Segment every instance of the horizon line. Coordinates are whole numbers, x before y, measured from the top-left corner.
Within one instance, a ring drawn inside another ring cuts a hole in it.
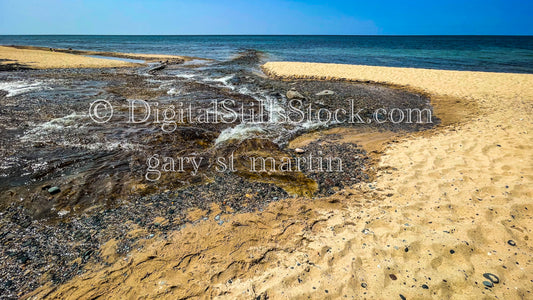
[[[516,37],[533,37],[533,34],[50,34],[0,34],[0,36],[350,36],[373,37],[396,37],[419,36],[421,37],[426,36],[432,36],[477,37],[518,36]]]

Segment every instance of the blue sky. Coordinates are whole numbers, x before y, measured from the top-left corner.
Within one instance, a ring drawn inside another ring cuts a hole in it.
[[[484,0],[440,1],[436,0],[414,1],[375,0],[355,1],[296,1],[274,0],[265,1],[245,0],[97,0],[0,0],[0,34],[208,34],[388,34],[392,35],[411,34],[460,34],[533,35],[533,0]]]

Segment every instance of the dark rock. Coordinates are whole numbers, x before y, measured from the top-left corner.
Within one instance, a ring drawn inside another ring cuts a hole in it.
[[[366,288],[367,288],[367,284],[365,283],[361,283],[361,287]]]
[[[499,277],[491,273],[484,273],[483,276],[485,278],[491,281],[491,282],[496,284],[500,282]]]
[[[483,281],[483,283],[485,286],[490,288],[494,286],[492,282],[488,281]]]
[[[389,274],[389,277],[393,280],[397,280],[397,276],[393,274]]]
[[[150,73],[152,73],[156,71],[162,70],[167,67],[167,65],[163,63],[161,63],[161,64],[152,68],[147,71]]]
[[[429,289],[429,286],[425,284],[424,283],[421,287],[424,289]]]
[[[512,246],[516,246],[516,242],[512,240],[509,240],[507,243]]]
[[[399,295],[402,300],[406,300],[406,297],[401,294]]]

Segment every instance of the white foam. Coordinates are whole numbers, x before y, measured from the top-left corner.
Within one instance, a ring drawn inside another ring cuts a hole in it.
[[[182,93],[178,90],[174,88],[172,88],[166,92],[168,93],[166,94],[171,95],[178,95]]]
[[[32,81],[18,80],[20,81],[0,82],[0,90],[3,90],[9,93],[5,97],[10,97],[25,93],[36,90],[42,90],[46,88],[50,89],[50,87],[45,86],[43,81]]]
[[[67,128],[78,128],[83,127],[82,122],[79,122],[80,119],[88,117],[87,115],[82,114],[78,114],[74,113],[60,118],[53,119],[47,122],[37,125],[33,128],[28,131],[21,139],[23,141],[36,141],[39,137],[56,132],[61,131]]]
[[[214,144],[218,144],[230,140],[243,140],[250,137],[256,136],[259,134],[264,133],[264,131],[261,127],[257,126],[251,126],[250,124],[242,123],[234,127],[223,130],[217,138]]]
[[[227,76],[216,78],[205,78],[204,81],[209,82],[215,82],[220,83],[225,87],[230,88],[228,89],[234,90],[235,88],[235,86],[229,83],[229,80],[233,79],[235,76],[235,74],[232,74]]]
[[[192,74],[188,74],[184,73],[182,74],[177,74],[174,76],[181,78],[191,79],[195,77],[197,75]]]
[[[62,142],[60,144],[66,147],[85,148],[83,149],[94,150],[106,150],[110,151],[119,149],[126,150],[133,150],[141,148],[138,145],[124,142],[102,142],[104,143],[99,142],[88,144],[73,143],[67,142]]]

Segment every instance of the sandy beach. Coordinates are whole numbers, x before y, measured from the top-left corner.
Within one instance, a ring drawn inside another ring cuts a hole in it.
[[[362,133],[353,128],[337,128],[296,138],[288,147],[302,147],[311,141],[332,133],[342,137],[332,143],[346,141],[357,142],[367,149],[373,160],[374,181],[342,189],[332,196],[318,199],[292,198],[272,203],[260,211],[236,214],[221,214],[221,207],[213,206],[208,210],[191,210],[188,217],[190,222],[180,230],[137,241],[132,251],[125,256],[117,255],[117,240],[108,241],[99,251],[103,261],[86,266],[86,272],[59,286],[49,283],[23,297],[29,299],[130,298],[175,299],[218,297],[222,299],[431,299],[528,299],[533,297],[533,244],[529,236],[533,227],[532,183],[533,179],[533,126],[532,122],[533,74],[496,73],[289,62],[269,62],[262,66],[265,73],[271,77],[286,80],[302,79],[341,80],[382,83],[428,95],[443,124],[426,131],[402,136]],[[77,55],[37,50],[16,50],[0,46],[0,58],[18,61],[36,68],[51,68],[93,66],[127,66],[122,62],[88,58]],[[484,285],[487,272],[496,275],[500,281],[489,288]],[[149,232],[141,228],[127,233],[132,237],[146,236]],[[154,219],[157,224],[168,222],[164,219]]]
[[[21,46],[0,46],[0,66],[5,65],[16,64],[15,66],[19,68],[49,69],[62,68],[106,68],[138,66],[142,64],[110,59],[90,57],[87,55],[123,58],[137,60],[142,60],[148,62],[155,62],[163,60],[179,61],[183,61],[184,57],[180,56],[127,53],[121,53],[59,49],[48,49],[43,47]]]

